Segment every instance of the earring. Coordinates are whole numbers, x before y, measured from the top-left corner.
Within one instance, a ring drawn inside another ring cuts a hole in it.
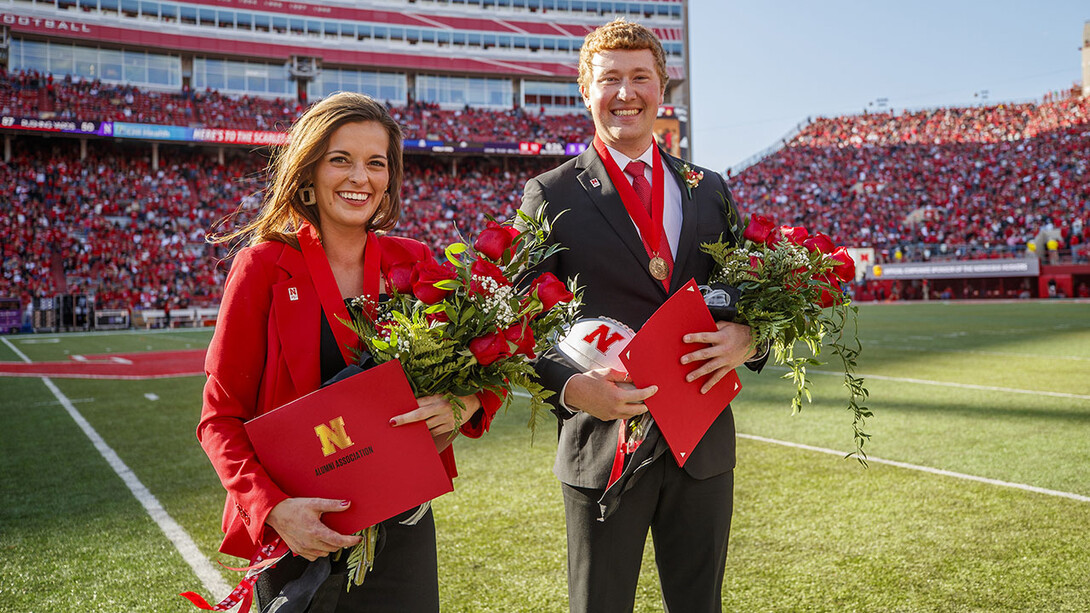
[[[300,189],[299,189],[297,193],[300,200],[304,206],[312,206],[316,204],[316,194],[313,185],[309,185]]]

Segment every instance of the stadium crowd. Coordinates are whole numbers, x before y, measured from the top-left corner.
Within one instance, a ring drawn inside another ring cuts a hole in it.
[[[166,93],[130,86],[92,81],[21,71],[8,73],[0,66],[0,114],[7,116],[92,121],[114,121],[179,126],[271,131],[285,130],[304,109],[299,102],[247,96],[230,96],[211,90],[196,92]],[[510,142],[551,140],[569,142],[588,142],[593,133],[593,124],[588,114],[547,115],[543,112],[527,112],[520,108],[502,111],[467,108],[454,110],[441,109],[438,105],[417,102],[391,108],[395,117],[402,125],[407,138],[445,141]]]
[[[99,308],[147,308],[204,306],[215,302],[223,286],[225,267],[216,263],[230,254],[225,248],[205,244],[206,233],[230,229],[261,199],[264,161],[260,156],[232,155],[220,166],[210,154],[179,147],[163,148],[164,165],[153,171],[146,146],[97,144],[83,161],[70,140],[18,139],[11,162],[0,164],[0,180],[11,187],[10,210],[0,217],[0,252],[3,256],[0,295],[20,295],[25,302],[32,297],[62,292],[94,294]],[[482,158],[460,158],[455,176],[449,159],[410,155],[406,161],[402,219],[395,233],[427,240],[439,251],[461,236],[473,237],[491,217],[507,218],[518,205],[524,180],[554,164],[551,160],[513,159],[507,166]]]
[[[1090,100],[1071,95],[1035,104],[818,118],[781,149],[730,180],[741,210],[827,233],[838,243],[876,249],[877,262],[1022,256],[1032,242],[1043,251],[1047,238],[1077,263],[1090,258]],[[242,217],[260,199],[265,158],[242,149],[231,150],[221,166],[210,150],[160,144],[161,167],[153,169],[147,144],[96,141],[82,160],[76,140],[14,136],[12,160],[0,164],[0,178],[12,194],[0,219],[2,264],[0,294],[30,297],[64,292],[94,294],[98,307],[143,308],[202,306],[215,303],[222,288],[227,251],[204,241],[217,222],[238,209]],[[395,233],[421,238],[439,250],[460,236],[473,237],[489,217],[508,218],[518,206],[525,180],[560,162],[557,158],[517,157],[497,158],[409,155],[406,159],[403,218]],[[43,90],[63,113],[164,123],[203,119],[241,127],[267,127],[290,121],[300,108],[281,102],[221,96],[215,92],[189,97],[22,73],[0,75],[0,108],[16,116],[42,108]],[[592,129],[585,116],[554,117],[474,109],[452,111],[416,103],[393,110],[411,138],[477,141],[527,139],[588,140]],[[866,285],[856,288],[862,295],[880,297],[888,289]]]
[[[211,302],[223,279],[202,242],[213,221],[236,209],[247,194],[257,188],[253,178],[261,167],[257,159],[238,159],[226,167],[214,164],[210,156],[178,150],[169,164],[153,171],[144,146],[142,153],[125,147],[95,146],[96,152],[83,161],[71,148],[71,141],[39,141],[17,148],[10,163],[0,164],[0,180],[11,188],[13,210],[0,218],[3,262],[0,295],[21,295],[25,302],[29,297],[59,293],[94,293],[99,307],[153,307],[168,299],[182,305]]]
[[[1024,255],[1029,243],[1045,238],[1033,247],[1045,249],[1049,238],[1079,261],[1090,257],[1090,157],[1090,101],[1073,96],[1042,104],[944,109],[915,113],[849,116],[816,119],[776,153],[741,172],[731,181],[735,196],[747,212],[767,215],[783,223],[803,224],[831,235],[836,241],[876,249],[879,262],[956,258],[1008,257]]]

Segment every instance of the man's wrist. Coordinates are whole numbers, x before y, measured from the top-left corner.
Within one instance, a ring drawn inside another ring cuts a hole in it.
[[[582,412],[579,409],[568,405],[565,400],[566,392],[570,383],[579,373],[577,373],[570,376],[565,382],[563,387],[562,387],[558,396],[558,402],[561,408],[566,410],[573,415],[577,413]]]
[[[770,340],[765,342],[757,346],[755,354],[745,361],[748,363],[757,362],[766,358],[769,355],[771,344]]]

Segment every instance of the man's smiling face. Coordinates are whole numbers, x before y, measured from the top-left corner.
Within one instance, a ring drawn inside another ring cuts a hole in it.
[[[589,84],[580,88],[583,99],[593,118],[598,136],[607,145],[633,158],[639,156],[651,145],[654,124],[659,106],[663,101],[663,87],[657,72],[654,55],[650,49],[634,50],[607,50],[596,53],[591,60],[592,72]]]

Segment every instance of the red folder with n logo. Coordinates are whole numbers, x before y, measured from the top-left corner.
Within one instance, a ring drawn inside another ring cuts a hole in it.
[[[280,488],[292,496],[346,499],[352,503],[346,511],[324,514],[321,520],[333,529],[347,535],[395,516],[452,490],[452,483],[443,466],[426,425],[420,422],[394,427],[389,424],[390,418],[416,409],[417,403],[399,362],[391,361],[327,386],[247,422],[245,428],[260,462]]]

